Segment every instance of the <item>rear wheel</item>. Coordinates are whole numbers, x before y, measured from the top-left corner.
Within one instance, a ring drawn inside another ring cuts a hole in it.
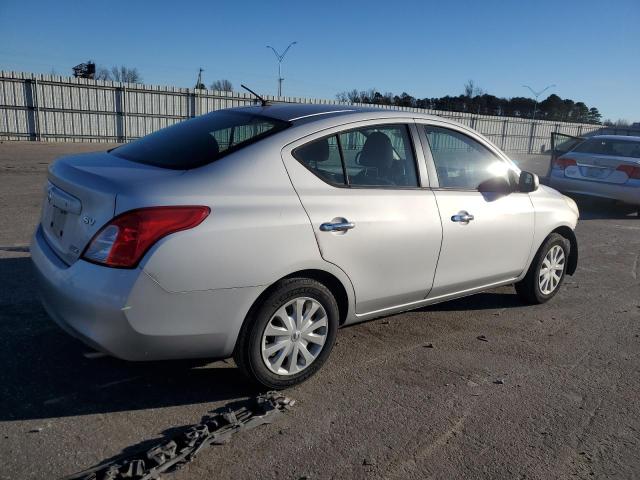
[[[525,303],[536,304],[545,303],[555,295],[563,282],[566,271],[570,250],[570,242],[559,234],[553,233],[548,237],[538,251],[524,279],[514,285],[519,296]]]
[[[268,389],[282,389],[305,381],[320,369],[328,357],[334,344],[339,321],[338,307],[335,299],[326,286],[314,280],[305,278],[292,278],[280,282],[266,298],[250,313],[238,339],[234,355],[234,359],[242,371],[253,380]]]

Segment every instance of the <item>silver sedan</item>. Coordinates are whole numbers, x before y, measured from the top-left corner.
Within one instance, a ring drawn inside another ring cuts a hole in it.
[[[640,207],[640,137],[628,136],[599,135],[591,137],[579,143],[569,151],[560,156],[553,162],[550,177],[550,185],[558,190],[569,193],[605,198],[616,200]]]
[[[267,105],[217,111],[170,127],[110,151],[65,157],[50,165],[41,220],[33,239],[32,252],[43,304],[51,317],[64,329],[96,349],[126,360],[232,357],[249,377],[269,388],[282,388],[304,381],[321,367],[331,352],[339,327],[472,294],[501,285],[514,284],[517,294],[527,303],[544,303],[556,294],[565,276],[575,272],[579,253],[574,231],[579,215],[574,201],[539,183],[536,175],[520,171],[505,154],[473,130],[452,121],[416,113],[326,105]]]

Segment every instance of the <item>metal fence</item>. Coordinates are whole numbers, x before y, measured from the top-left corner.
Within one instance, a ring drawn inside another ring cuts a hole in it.
[[[252,96],[244,93],[194,89],[103,81],[48,75],[41,75],[0,71],[0,139],[14,140],[90,142],[126,142],[186,119],[215,110],[254,103]],[[514,117],[502,117],[401,107],[383,107],[406,111],[432,114],[456,120],[477,130],[507,152],[538,153],[549,148],[551,132],[555,132],[578,136],[600,133],[609,133],[625,135],[640,134],[636,131],[585,124],[531,120]],[[336,101],[306,98],[265,96],[269,101],[278,102],[322,104],[336,104]]]

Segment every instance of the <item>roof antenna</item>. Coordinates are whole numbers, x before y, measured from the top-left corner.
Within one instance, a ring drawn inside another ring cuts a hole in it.
[[[257,98],[261,103],[261,104],[263,107],[268,105],[268,101],[246,86],[242,84],[241,83],[241,87],[249,92]]]

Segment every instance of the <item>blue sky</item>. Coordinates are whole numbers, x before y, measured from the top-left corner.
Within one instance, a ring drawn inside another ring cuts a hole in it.
[[[139,68],[145,83],[193,87],[199,67],[203,67],[205,84],[220,78],[229,78],[238,89],[241,81],[264,93],[276,93],[277,63],[267,44],[282,50],[291,40],[297,40],[284,62],[284,94],[334,99],[337,92],[354,88],[409,93],[419,98],[461,93],[465,82],[470,78],[490,94],[507,97],[528,95],[523,83],[538,89],[556,83],[553,93],[598,107],[605,118],[640,121],[640,0],[599,1],[527,0],[440,1],[294,2],[202,2],[94,0],[76,1],[0,0],[0,69],[44,73],[70,74],[72,66],[90,59],[103,66],[121,64]]]

